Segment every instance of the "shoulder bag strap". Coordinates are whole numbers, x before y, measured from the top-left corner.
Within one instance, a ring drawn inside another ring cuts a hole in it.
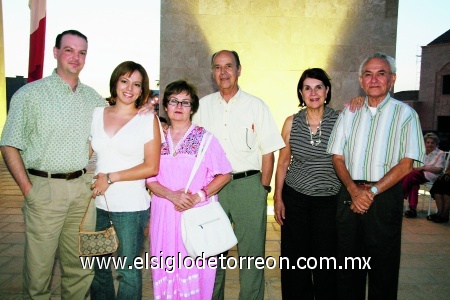
[[[88,210],[89,210],[92,199],[95,199],[91,197],[90,201],[89,202],[80,224],[79,229],[80,232],[83,231],[83,227]],[[106,195],[103,195],[106,203],[108,215],[109,221],[111,225],[112,227],[113,225],[113,223],[110,216],[109,207],[106,199]]]
[[[186,194],[192,181],[195,175],[202,160],[211,140],[213,135],[210,133],[206,132],[202,139],[197,156],[196,160],[192,169],[191,172],[188,182],[185,189]]]

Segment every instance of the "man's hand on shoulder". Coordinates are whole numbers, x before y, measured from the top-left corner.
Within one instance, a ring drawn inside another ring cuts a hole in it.
[[[149,114],[156,114],[156,111],[153,104],[147,102],[138,110],[138,114],[140,115]]]

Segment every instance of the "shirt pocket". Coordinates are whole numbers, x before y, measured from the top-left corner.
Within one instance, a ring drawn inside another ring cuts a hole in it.
[[[238,124],[234,126],[230,137],[234,148],[240,151],[245,152],[249,152],[254,151],[256,144],[256,134],[255,130],[254,125],[250,124],[249,126]]]

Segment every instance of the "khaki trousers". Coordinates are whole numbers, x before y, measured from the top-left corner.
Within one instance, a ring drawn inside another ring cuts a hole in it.
[[[23,293],[24,299],[50,299],[51,293],[49,289],[57,249],[59,249],[59,258],[62,270],[61,279],[61,299],[84,299],[89,289],[93,276],[93,270],[81,268],[78,252],[78,231],[81,220],[91,197],[90,187],[92,180],[92,175],[86,174],[76,179],[72,180],[46,178],[29,175],[33,187],[27,195],[22,208],[26,227],[26,233],[23,273]],[[83,229],[88,230],[95,228],[95,209],[90,209]],[[94,206],[94,201],[90,204]]]
[[[240,179],[233,180],[224,187],[218,194],[220,203],[234,225],[234,231],[238,241],[237,249],[239,257],[252,257],[250,268],[245,266],[239,270],[239,279],[240,285],[239,300],[260,300],[264,299],[264,291],[265,287],[264,274],[264,269],[259,269],[255,267],[254,258],[259,257],[265,258],[266,223],[267,225],[267,193],[261,183],[261,173]],[[213,300],[224,300],[225,277],[226,279],[225,269],[217,267],[213,298]]]

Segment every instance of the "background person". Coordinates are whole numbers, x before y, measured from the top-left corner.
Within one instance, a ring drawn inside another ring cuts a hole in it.
[[[232,181],[219,192],[220,203],[234,225],[235,234],[238,240],[238,256],[243,257],[265,257],[265,245],[267,214],[267,195],[271,190],[270,183],[273,171],[274,159],[273,152],[285,146],[274,120],[268,107],[262,100],[243,91],[238,85],[238,81],[242,68],[238,55],[235,51],[223,50],[212,55],[211,64],[213,76],[220,91],[206,96],[200,100],[201,105],[198,111],[194,116],[193,123],[204,127],[218,138],[233,168]],[[240,290],[239,299],[264,299],[264,269],[258,269],[252,264],[250,268],[246,267],[239,269]],[[218,269],[216,277],[213,299],[224,299],[225,269]]]
[[[95,264],[95,275],[91,287],[91,299],[142,299],[142,270],[134,267],[131,260],[140,255],[145,230],[149,217],[150,198],[145,186],[145,178],[156,175],[159,167],[161,140],[159,122],[153,114],[141,115],[137,114],[138,109],[142,106],[149,93],[149,79],[146,71],[141,65],[131,61],[125,61],[115,68],[110,79],[110,91],[111,95],[109,107],[99,107],[94,110],[91,131],[91,152],[96,151],[97,157],[95,182],[92,184],[97,212],[96,231],[104,230],[110,226],[109,214],[114,225],[119,239],[118,257],[127,258],[129,263],[123,268],[117,268],[119,284],[116,298],[111,268],[100,268]]]
[[[59,257],[62,268],[61,299],[84,299],[93,278],[93,270],[81,268],[78,251],[78,229],[92,193],[90,189],[93,177],[85,173],[89,158],[88,140],[93,108],[106,105],[103,98],[91,88],[80,82],[79,75],[84,66],[88,48],[87,36],[75,30],[67,30],[57,35],[53,51],[54,57],[57,61],[57,66],[52,75],[26,85],[14,94],[0,144],[3,157],[8,168],[25,198],[23,209],[25,226],[25,245],[23,271],[23,299],[49,299],[51,291],[49,289],[56,252],[59,247]],[[86,229],[93,229],[94,215],[92,209],[92,214],[86,218]]]
[[[413,218],[417,217],[418,192],[420,185],[426,182],[430,182],[433,183],[442,172],[444,166],[445,153],[437,148],[439,141],[438,137],[433,133],[428,133],[424,135],[425,146],[426,152],[424,160],[424,166],[416,167],[412,171],[405,176],[402,181],[402,186],[405,199],[408,199],[409,203],[409,209],[404,214],[406,218]]]
[[[305,70],[299,79],[297,90],[300,106],[306,106],[306,108],[287,118],[282,129],[282,136],[286,145],[280,152],[276,173],[274,202],[275,218],[277,223],[281,225],[281,257],[288,257],[290,262],[295,262],[301,257],[310,257],[336,257],[336,202],[340,184],[332,164],[332,156],[326,152],[329,137],[339,114],[327,105],[331,100],[331,85],[329,77],[324,70],[317,68]],[[336,273],[332,270],[318,268],[313,270],[296,268],[295,270],[283,268],[281,272],[282,293],[283,299],[298,299],[300,294],[304,299],[334,299],[336,294]]]
[[[230,181],[231,166],[221,146],[215,137],[211,140],[204,157],[189,188],[188,194],[184,191],[197,156],[200,144],[207,131],[203,128],[192,124],[191,119],[199,107],[199,100],[195,87],[185,81],[181,80],[170,83],[164,91],[163,104],[171,124],[167,132],[160,152],[161,156],[161,163],[160,170],[157,176],[147,179],[147,186],[153,194],[151,207],[150,240],[151,255],[160,258],[164,261],[171,256],[175,257],[174,270],[167,270],[162,266],[152,269],[153,290],[155,299],[211,299],[213,291],[216,270],[207,266],[199,267],[179,268],[175,265],[183,263],[178,261],[178,253],[183,258],[189,256],[183,244],[180,225],[182,212],[193,207],[203,205],[213,196],[217,202],[216,195],[221,188]]]
[[[450,162],[445,171],[445,173],[438,177],[434,183],[430,191],[431,196],[435,199],[438,212],[427,217],[428,220],[433,221],[437,223],[445,223],[449,221],[450,201]]]
[[[409,106],[391,97],[389,91],[394,86],[396,78],[395,59],[381,53],[375,53],[364,60],[359,69],[359,82],[367,96],[363,106],[354,113],[345,108],[338,118],[329,141],[327,152],[332,153],[335,170],[343,185],[340,190],[337,203],[338,265],[345,266],[345,257],[370,257],[370,269],[337,269],[337,299],[366,299],[366,277],[368,276],[368,299],[397,299],[397,294],[400,257],[403,198],[401,179],[412,170],[413,160],[422,161],[425,151],[419,119],[416,112]]]

